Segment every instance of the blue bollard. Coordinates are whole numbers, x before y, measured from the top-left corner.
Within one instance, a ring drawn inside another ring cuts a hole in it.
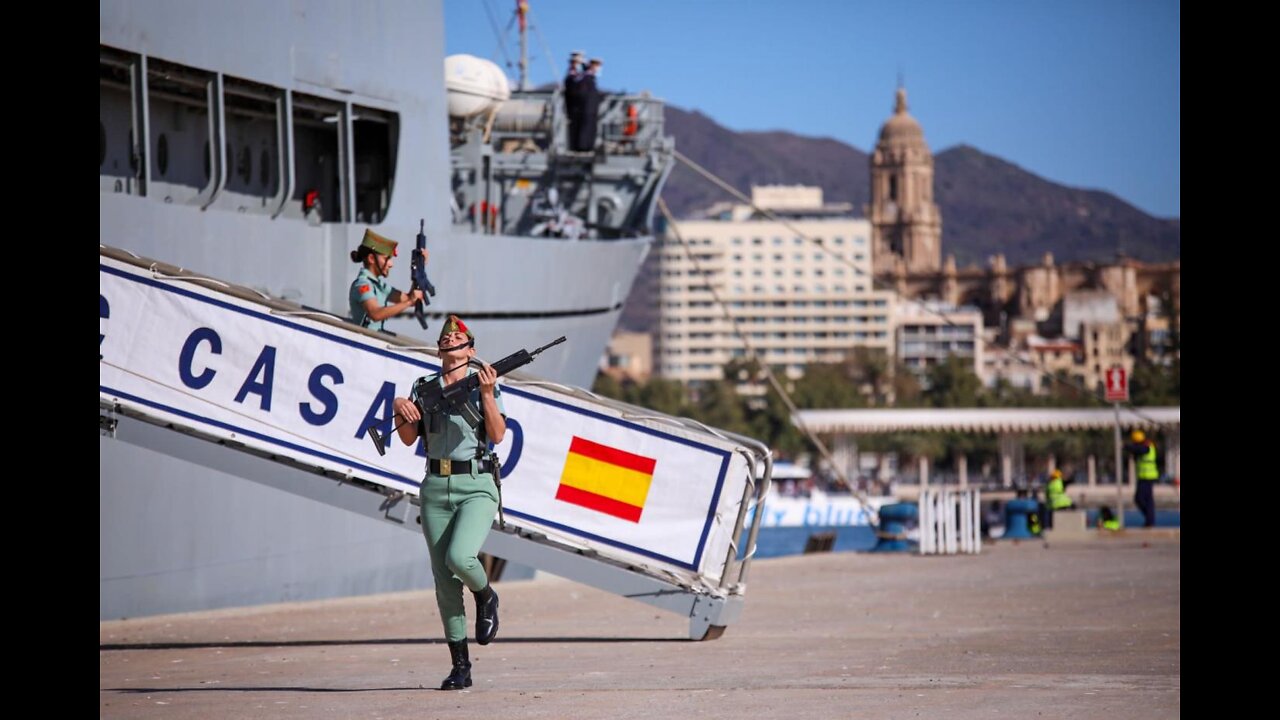
[[[877,544],[869,552],[897,552],[912,551],[916,549],[916,543],[905,539],[906,522],[917,519],[918,513],[918,508],[916,504],[908,503],[896,503],[883,506],[879,509],[880,527],[877,533]]]
[[[1006,529],[1002,539],[1034,539],[1035,537],[1030,531],[1028,525],[1028,515],[1038,511],[1038,502],[1030,499],[1014,499],[1006,503],[1005,510],[1005,525]]]

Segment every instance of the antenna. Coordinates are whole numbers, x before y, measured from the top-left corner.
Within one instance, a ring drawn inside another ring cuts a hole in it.
[[[529,7],[528,0],[515,0],[519,31],[520,45],[519,72],[519,88],[523,91],[529,90],[528,73],[527,30],[527,19]]]

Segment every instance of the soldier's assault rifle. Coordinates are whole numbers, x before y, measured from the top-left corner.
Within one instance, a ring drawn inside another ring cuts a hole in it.
[[[479,374],[474,374],[443,387],[437,382],[415,383],[413,395],[423,419],[434,413],[460,412],[474,430],[479,424],[480,417],[469,401],[471,393],[479,387]],[[540,353],[565,341],[566,337],[561,337],[531,352],[522,349],[495,362],[492,366],[499,377],[532,362]],[[377,430],[376,426],[370,425],[367,430],[380,456],[385,454],[386,437]],[[410,422],[406,420],[393,428],[392,433]]]
[[[416,249],[411,258],[411,275],[412,281],[411,290],[423,290],[423,299],[415,301],[415,315],[423,330],[428,328],[425,308],[430,302],[430,296],[436,296],[436,289],[427,276],[425,268],[425,262],[421,251],[426,250],[425,219],[420,221],[420,230],[416,238]]]

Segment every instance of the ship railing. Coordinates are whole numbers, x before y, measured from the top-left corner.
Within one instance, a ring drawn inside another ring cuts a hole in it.
[[[665,103],[645,93],[606,95],[601,102],[599,116],[599,137],[606,154],[616,155],[643,154],[656,146],[664,143]]]
[[[523,152],[546,153],[556,149],[557,154],[568,151],[568,120],[565,112],[563,93],[558,87],[550,89],[514,92],[496,111],[492,117],[480,116],[463,121],[455,118],[451,133],[454,148],[469,141],[470,131],[479,128],[483,130],[482,136],[500,153],[518,153]],[[606,94],[601,97],[598,116],[597,149],[608,155],[641,155],[670,143],[663,135],[665,127],[664,102],[645,93],[633,94]]]

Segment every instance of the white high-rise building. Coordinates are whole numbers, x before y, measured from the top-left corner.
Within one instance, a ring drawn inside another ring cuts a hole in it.
[[[871,224],[865,219],[852,217],[850,204],[823,205],[821,188],[796,186],[752,187],[752,201],[783,220],[767,219],[748,205],[721,204],[707,211],[708,219],[679,221],[676,228],[694,257],[690,258],[670,227],[658,241],[658,327],[655,369],[660,376],[685,382],[721,379],[726,362],[747,357],[745,347],[709,290],[713,287],[763,360],[774,367],[784,367],[790,377],[799,377],[810,362],[839,362],[852,347],[878,347],[893,355],[893,292],[872,289]]]

